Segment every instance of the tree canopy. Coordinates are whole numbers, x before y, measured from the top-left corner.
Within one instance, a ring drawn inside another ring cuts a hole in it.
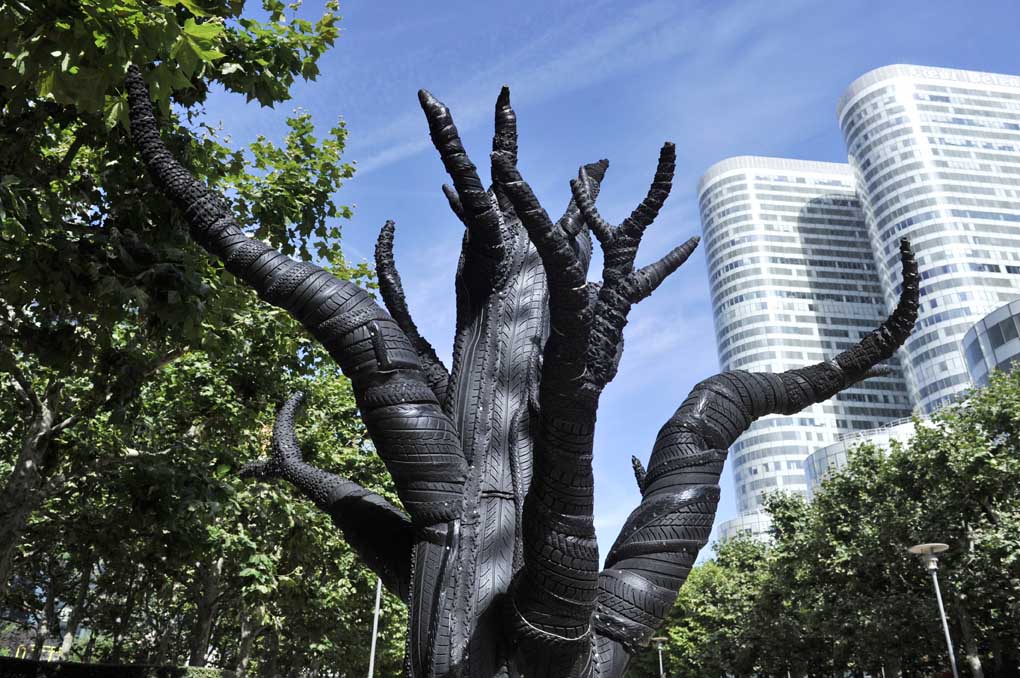
[[[266,306],[190,242],[181,214],[152,187],[130,141],[123,80],[129,64],[154,64],[145,74],[174,150],[195,174],[227,195],[233,211],[250,233],[285,252],[316,258],[341,278],[365,278],[367,269],[346,264],[340,249],[341,221],[352,213],[334,197],[354,168],[342,158],[347,133],[341,120],[317,136],[310,115],[296,112],[279,142],[261,136],[245,148],[232,148],[202,106],[214,87],[240,96],[251,105],[271,106],[286,100],[296,78],[315,78],[319,59],[338,37],[337,4],[329,2],[319,19],[309,20],[285,3],[202,0],[18,0],[0,5],[0,552],[0,601],[10,628],[31,628],[35,649],[62,644],[63,657],[223,666],[305,667],[318,661],[363,672],[375,582],[315,509],[281,488],[249,487],[235,477],[242,464],[259,456],[267,444],[274,408],[298,386],[310,393],[305,435],[310,455],[384,494],[389,492],[356,413],[348,383],[289,317]],[[383,640],[397,637],[403,607],[387,598]],[[382,667],[398,667],[400,646],[383,642]],[[75,631],[89,630],[74,647]]]

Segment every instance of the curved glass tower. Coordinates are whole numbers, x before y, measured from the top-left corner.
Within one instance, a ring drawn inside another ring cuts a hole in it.
[[[1020,296],[1020,77],[918,66],[896,65],[873,70],[854,81],[837,104],[838,117],[855,175],[886,303],[892,303],[899,294],[898,239],[908,236],[917,254],[922,278],[919,323],[903,350],[907,381],[914,402],[927,414],[964,392],[970,381],[960,346],[964,334],[986,313]]]
[[[853,344],[883,321],[886,310],[849,165],[758,157],[734,157],[713,165],[702,177],[698,189],[720,364],[723,370],[781,371],[828,359]],[[761,532],[768,520],[759,515],[763,494],[776,488],[803,494],[808,491],[802,462],[813,450],[834,442],[839,434],[870,429],[911,414],[905,383],[896,366],[896,374],[870,379],[794,416],[770,416],[757,421],[730,449],[740,517],[719,527],[724,536],[741,531]]]
[[[974,384],[984,387],[989,383],[991,370],[1013,371],[1020,360],[1020,298],[997,309],[981,319],[965,333],[961,347],[966,360],[969,374]]]

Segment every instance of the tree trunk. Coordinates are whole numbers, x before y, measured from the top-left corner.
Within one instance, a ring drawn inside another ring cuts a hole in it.
[[[249,614],[243,614],[241,622],[240,634],[237,658],[235,669],[236,678],[244,678],[246,674],[250,660],[252,647],[257,636],[261,629],[256,627]]]
[[[4,518],[0,523],[0,598],[8,593],[12,573],[14,552],[20,542],[20,538],[32,513],[42,500],[42,491],[45,479],[43,466],[51,440],[51,431],[56,415],[51,404],[52,398],[41,400],[40,406],[30,419],[14,469],[0,494],[0,513]]]
[[[213,623],[218,609],[219,586],[224,560],[221,556],[212,566],[203,566],[200,573],[201,578],[199,582],[200,597],[198,601],[195,626],[193,628],[189,662],[189,666],[202,667],[206,665],[206,657],[209,647]]]
[[[118,618],[111,651],[110,658],[113,663],[117,663],[121,660],[123,635],[127,628],[134,610],[135,596],[135,587],[137,580],[137,571],[133,571],[132,576],[130,581],[122,615]]]
[[[970,616],[965,609],[959,595],[954,592],[953,596],[965,652],[964,662],[974,678],[984,678],[984,673],[978,646]]]
[[[33,648],[32,659],[38,661],[42,659],[42,652],[51,631],[51,624],[56,617],[55,612],[55,598],[56,590],[55,581],[51,574],[49,585],[46,591],[46,597],[42,614],[36,632]]]
[[[157,666],[163,666],[167,664],[167,660],[171,639],[171,628],[172,624],[169,621],[165,627],[159,635],[159,639],[156,646],[156,653],[151,663]]]
[[[262,678],[278,678],[279,674],[277,669],[279,646],[278,632],[274,629],[267,634],[266,652],[264,661],[260,662],[260,674]]]
[[[83,663],[91,663],[92,657],[94,652],[96,637],[96,632],[90,632],[89,637],[82,659]]]
[[[154,632],[158,638],[155,648],[155,654],[150,663],[160,667],[169,663],[170,650],[175,632],[175,620],[177,616],[175,612],[168,611],[161,623],[154,624]],[[174,581],[167,579],[158,595],[160,600],[173,600]]]
[[[1020,657],[1018,657],[1017,650],[1012,648],[1005,648],[1002,642],[998,642],[993,650],[996,657],[996,678],[1020,678]]]
[[[36,631],[31,658],[35,661],[41,661],[42,650],[48,635],[48,623],[44,615]]]
[[[82,569],[78,593],[69,616],[67,625],[64,631],[59,652],[60,658],[64,660],[68,659],[83,616],[92,576],[93,562],[91,557]]]
[[[1013,648],[1010,640],[996,639],[992,645],[992,650],[994,661],[994,678],[1020,678],[1020,655],[1018,650]]]

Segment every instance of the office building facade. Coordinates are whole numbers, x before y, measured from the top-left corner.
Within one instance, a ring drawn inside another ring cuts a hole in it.
[[[913,402],[927,415],[961,395],[971,384],[961,344],[964,334],[983,316],[1020,295],[1020,77],[896,64],[871,71],[852,83],[838,104],[838,118],[854,173],[886,303],[892,303],[899,294],[900,268],[898,256],[898,239],[908,237],[916,253],[922,278],[919,322],[901,352]]]
[[[702,243],[707,258],[720,364],[723,370],[781,371],[832,358],[880,324],[886,313],[852,173],[848,165],[756,157],[736,157],[714,164],[700,180],[699,199],[704,237]],[[760,513],[764,493],[780,489],[805,495],[807,488],[802,462],[814,449],[832,443],[842,433],[869,429],[911,413],[904,378],[898,372],[853,386],[826,403],[814,405],[793,416],[769,416],[756,421],[730,449],[740,517],[719,528],[722,535],[745,531],[760,534],[768,524]]]
[[[773,416],[759,421],[730,449],[740,517],[721,526],[719,534],[762,531],[761,494],[771,489],[808,490],[803,464],[809,453],[907,415],[912,407],[925,416],[963,395],[974,383],[981,384],[992,367],[1011,364],[1014,349],[1020,353],[1020,318],[998,309],[1020,298],[1020,76],[896,64],[870,71],[853,82],[837,104],[838,121],[848,150],[849,165],[747,157],[730,158],[709,168],[698,187],[713,298],[720,363],[723,369],[781,370],[823,358],[858,336],[857,323],[874,322],[895,304],[900,292],[899,239],[909,238],[917,255],[922,280],[919,321],[899,355],[903,372],[875,385],[860,386],[783,422]]]

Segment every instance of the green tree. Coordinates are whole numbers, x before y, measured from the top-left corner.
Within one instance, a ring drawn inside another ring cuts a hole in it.
[[[253,299],[191,244],[177,211],[144,183],[145,172],[128,140],[123,78],[129,63],[158,63],[148,76],[157,101],[170,122],[175,150],[195,173],[230,194],[235,214],[252,221],[255,235],[286,251],[317,255],[344,273],[336,218],[350,214],[331,197],[353,168],[340,162],[346,132],[339,122],[322,140],[314,137],[309,115],[292,117],[286,141],[278,146],[261,137],[244,152],[228,149],[201,118],[202,103],[213,83],[267,106],[286,99],[296,77],[315,77],[319,58],[338,36],[333,3],[317,22],[287,16],[283,2],[265,0],[263,22],[246,16],[244,2],[207,0],[49,0],[27,3],[17,0],[0,5],[0,364],[4,433],[0,441],[0,594],[9,586],[13,554],[33,513],[67,478],[61,471],[72,454],[87,454],[84,431],[100,420],[119,425],[143,384],[192,349],[214,350],[217,339],[207,328],[227,326]]]
[[[795,632],[788,659],[805,674],[813,666],[830,665],[832,670],[858,670],[897,676],[902,669],[925,669],[928,658],[942,655],[937,620],[932,617],[931,596],[919,568],[907,551],[899,521],[906,509],[890,476],[890,460],[884,451],[865,444],[852,453],[847,467],[828,480],[809,506],[801,497],[774,494],[767,503],[776,531],[773,563],[769,577],[774,599],[763,601],[762,616]]]
[[[824,483],[800,525],[778,540],[778,547],[789,551],[789,559],[801,563],[805,577],[798,585],[815,592],[829,628],[823,633],[830,638],[843,639],[848,660],[862,669],[873,670],[884,665],[887,674],[927,666],[932,659],[947,664],[939,620],[929,580],[906,548],[917,542],[943,541],[951,548],[941,560],[941,578],[958,656],[971,676],[1004,675],[1020,670],[1016,648],[1020,642],[1020,568],[1020,511],[1020,457],[1017,453],[1020,430],[1020,374],[996,374],[986,388],[973,390],[965,401],[940,411],[930,421],[919,424],[911,442],[883,451],[864,445],[851,456],[849,465]],[[783,526],[785,510],[777,504],[772,509]]]
[[[261,304],[191,243],[178,211],[150,189],[128,135],[122,79],[129,63],[156,63],[147,76],[174,149],[194,173],[223,190],[250,232],[285,252],[317,257],[341,277],[362,276],[365,269],[347,267],[340,252],[338,219],[351,214],[332,197],[353,167],[340,161],[346,133],[341,123],[317,139],[308,114],[294,115],[282,144],[260,137],[246,149],[231,150],[202,116],[202,102],[213,85],[268,106],[286,99],[294,79],[315,77],[319,58],[338,36],[333,2],[316,22],[295,17],[281,2],[262,1],[265,19],[254,19],[240,1],[51,0],[0,5],[0,517],[0,591],[14,583],[2,606],[30,615],[39,646],[49,636],[76,658],[202,664],[263,670],[266,674],[316,661],[363,670],[375,581],[326,525],[329,519],[282,488],[252,487],[234,477],[242,462],[258,457],[268,440],[275,405],[298,385],[309,390],[308,453],[377,491],[380,463],[365,442],[348,386],[290,318]],[[380,671],[397,672],[402,605],[386,597]],[[78,628],[92,631],[84,646],[71,648]]]
[[[74,649],[79,659],[221,666],[249,672],[259,666],[271,675],[316,663],[365,669],[375,580],[333,528],[328,517],[284,488],[252,484],[237,477],[242,463],[259,457],[267,443],[277,401],[297,387],[308,391],[310,403],[302,431],[305,454],[386,496],[393,495],[359,420],[348,380],[324,366],[309,377],[300,377],[297,362],[315,357],[313,348],[281,312],[265,308],[238,315],[231,326],[216,330],[224,344],[214,352],[190,351],[146,383],[130,406],[131,430],[98,425],[84,443],[110,463],[85,463],[76,456],[67,481],[35,512],[16,562],[17,580],[11,599],[34,618],[39,648],[48,632],[74,637],[70,622],[50,622],[64,607],[92,632],[88,643]],[[403,605],[387,596],[379,670],[398,672],[402,659]],[[295,364],[270,372],[289,358]]]
[[[959,650],[972,674],[1016,675],[1020,667],[1020,558],[1020,372],[994,373],[988,387],[973,390],[965,402],[941,411],[929,426],[920,426],[911,444],[890,454],[892,478],[898,490],[905,542],[943,541],[952,547],[941,560],[941,576]]]

